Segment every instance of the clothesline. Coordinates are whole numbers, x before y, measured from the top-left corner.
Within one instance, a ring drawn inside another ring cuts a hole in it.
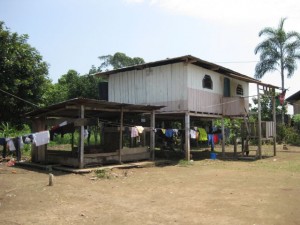
[[[49,143],[50,136],[49,131],[39,131],[41,132],[36,132],[31,134],[18,136],[16,137],[11,137],[5,138],[7,137],[1,137],[0,140],[0,145],[4,146],[3,147],[2,157],[6,157],[6,154],[7,146],[9,151],[16,152],[18,162],[21,158],[21,150],[24,146],[24,144],[35,144],[35,146],[39,146],[44,145]]]

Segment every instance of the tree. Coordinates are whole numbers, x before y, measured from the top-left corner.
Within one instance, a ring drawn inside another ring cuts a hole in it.
[[[99,68],[101,70],[103,69],[108,70],[111,66],[113,69],[117,69],[130,66],[141,64],[145,63],[144,59],[139,57],[134,57],[132,58],[123,53],[119,52],[118,52],[113,55],[106,55],[98,57],[102,62]]]
[[[47,63],[43,61],[42,57],[36,49],[32,47],[27,43],[28,35],[21,35],[11,32],[4,24],[4,22],[0,21],[0,96],[1,100],[0,115],[0,121],[11,122],[18,124],[21,119],[21,117],[24,113],[34,109],[34,105],[41,105],[43,100],[42,96],[48,79],[48,67]],[[18,96],[18,98],[12,96]],[[25,100],[20,100],[21,98]],[[34,104],[29,104],[30,102]]]
[[[44,95],[46,100],[48,106],[49,105],[68,100],[69,99],[77,98],[81,97],[86,98],[99,99],[99,94],[98,85],[101,79],[91,74],[87,74],[82,76],[75,70],[69,70],[66,74],[62,75],[57,84],[52,84],[50,83]],[[92,69],[89,71],[93,73]]]
[[[257,64],[255,70],[255,78],[261,79],[267,72],[272,72],[279,69],[281,76],[281,87],[283,92],[285,89],[284,82],[285,76],[285,72],[287,72],[287,78],[290,78],[294,73],[297,68],[297,62],[300,58],[300,34],[294,31],[286,32],[283,28],[286,18],[282,18],[277,28],[266,27],[259,32],[259,37],[266,36],[266,39],[257,45],[255,49],[255,54],[260,53],[260,60]],[[282,123],[284,123],[284,110],[282,110]]]

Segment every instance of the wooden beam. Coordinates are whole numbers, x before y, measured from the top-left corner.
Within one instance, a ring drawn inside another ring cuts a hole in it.
[[[80,140],[79,151],[79,167],[81,170],[84,166],[84,126],[82,126],[84,125],[80,126],[80,137],[79,142]],[[80,118],[83,119],[84,119],[84,114],[85,110],[84,105],[81,105],[80,108]]]
[[[189,113],[186,113],[185,116],[185,159],[188,161],[190,161],[190,117]]]
[[[272,97],[272,101],[273,109],[272,108],[273,116],[273,120],[274,124],[273,129],[273,146],[274,156],[276,156],[276,140],[277,142],[276,135],[277,135],[276,132],[276,109],[275,94],[275,88],[274,87],[272,93],[273,93]]]
[[[121,107],[120,118],[120,132],[119,147],[119,161],[120,165],[122,162],[121,159],[122,161],[121,157],[121,153],[123,146],[123,119],[124,115],[123,111],[123,107]]]
[[[95,118],[78,118],[80,119],[75,119],[74,122],[74,126],[84,126],[93,125],[97,124],[97,119]]]
[[[151,114],[150,121],[150,128],[151,126],[150,135],[150,150],[152,153],[152,159],[154,162],[155,158],[155,131],[154,133],[155,125],[155,111],[153,110]]]
[[[221,68],[219,67],[218,67],[214,66],[216,67],[211,67],[210,70],[215,71],[219,70]]]
[[[262,143],[261,124],[261,106],[260,91],[259,84],[257,84],[257,91],[258,107],[258,150],[259,158],[262,159],[262,152],[261,148]]]
[[[225,157],[225,134],[224,123],[224,119],[222,116],[222,157]]]
[[[119,112],[122,110],[119,108],[111,108],[95,107],[90,107],[86,106],[85,109],[86,110],[94,111],[107,112]],[[127,109],[123,107],[123,112],[135,112],[140,113],[151,112],[152,110],[148,109],[150,110],[144,109]],[[66,109],[78,109],[81,107],[73,106],[66,106]]]

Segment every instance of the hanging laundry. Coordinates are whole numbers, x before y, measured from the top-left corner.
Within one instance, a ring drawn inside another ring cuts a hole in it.
[[[6,149],[7,147],[6,138],[1,138],[5,140],[3,141],[2,139],[2,142],[1,142],[3,146],[2,153],[2,157],[5,158],[6,158],[6,153],[7,153]]]
[[[44,145],[49,143],[50,139],[50,135],[49,131],[40,131],[42,132],[38,132],[33,134],[35,142],[35,145],[38,146]]]
[[[131,130],[131,138],[138,137],[139,136],[138,129],[136,127],[132,127]]]
[[[165,136],[169,138],[173,137],[173,132],[174,134],[173,129],[167,129],[165,133]]]
[[[24,144],[23,139],[22,137],[18,137],[18,144],[21,150],[22,149],[24,148]]]
[[[139,134],[143,133],[144,129],[142,126],[136,126],[137,129]]]
[[[26,135],[22,136],[22,139],[25,144],[30,144],[34,142],[34,138],[32,134],[28,134],[30,135]]]
[[[17,161],[20,161],[21,159],[21,154],[20,143],[20,139],[22,139],[22,137],[17,137],[13,139],[14,147],[15,145],[15,150]]]
[[[0,138],[0,145],[4,146],[6,143],[6,139],[4,138]]]
[[[178,136],[178,131],[179,133],[178,129],[173,129],[174,135]]]
[[[211,145],[211,151],[214,151],[214,134],[208,134],[208,144]]]
[[[196,139],[196,131],[192,129],[190,129],[190,133],[191,139]]]
[[[87,139],[89,135],[89,131],[86,129],[84,129],[84,139]]]
[[[218,134],[214,134],[213,137],[214,143],[217,144],[218,142]]]
[[[9,138],[6,139],[7,145],[10,151],[15,151],[16,150],[15,145],[13,139]]]
[[[197,140],[202,141],[208,141],[208,136],[206,130],[203,128],[198,128],[199,134],[199,139]]]
[[[62,123],[51,128],[50,133],[50,140],[53,141],[55,134],[61,134],[61,137],[65,136],[64,135],[64,134],[69,133],[73,133],[75,132],[75,128],[73,123],[67,123],[66,121]]]
[[[65,121],[61,123],[60,122],[59,127],[61,127],[67,125],[67,123],[69,122]]]

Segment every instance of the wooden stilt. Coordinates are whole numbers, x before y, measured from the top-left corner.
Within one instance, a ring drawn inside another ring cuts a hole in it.
[[[80,128],[80,134],[79,143],[80,141],[79,150],[79,167],[81,170],[84,166],[84,125],[81,125]],[[84,105],[81,105],[80,108],[80,118],[82,119],[84,118],[84,114],[85,108],[84,110]]]
[[[190,116],[188,112],[185,115],[185,159],[188,161],[190,161]]]

